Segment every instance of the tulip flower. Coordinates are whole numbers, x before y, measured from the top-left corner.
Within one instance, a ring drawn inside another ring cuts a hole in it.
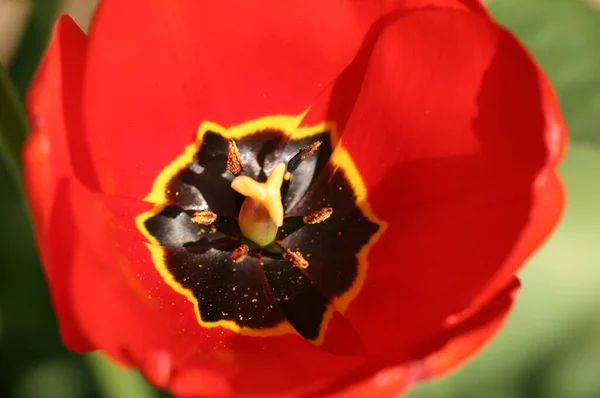
[[[477,0],[368,1],[328,0],[233,2],[137,0],[101,1],[88,36],[67,16],[61,16],[27,99],[31,130],[24,152],[25,181],[38,246],[64,343],[75,352],[98,350],[125,366],[138,368],[151,383],[180,397],[221,396],[395,396],[411,384],[450,371],[477,352],[501,328],[520,285],[515,274],[557,224],[563,205],[562,187],[555,169],[563,153],[566,129],[547,78],[515,38],[495,22]]]

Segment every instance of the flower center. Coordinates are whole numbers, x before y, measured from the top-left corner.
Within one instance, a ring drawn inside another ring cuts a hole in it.
[[[195,142],[160,172],[146,201],[155,203],[154,208],[139,215],[136,220],[139,229],[147,241],[156,268],[166,283],[192,303],[197,320],[202,327],[221,327],[247,335],[261,336],[297,333],[316,344],[320,342],[328,322],[337,310],[343,312],[358,293],[365,278],[367,253],[381,226],[368,207],[364,186],[350,156],[338,143],[332,124],[299,127],[301,116],[269,116],[226,129],[211,122],[203,122]]]

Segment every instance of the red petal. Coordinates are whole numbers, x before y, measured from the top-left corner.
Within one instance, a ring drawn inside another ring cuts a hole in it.
[[[544,77],[514,38],[491,23],[486,16],[454,11],[424,10],[401,16],[386,26],[380,36],[363,49],[364,60],[359,57],[346,73],[347,81],[363,81],[353,111],[342,132],[342,144],[351,155],[364,180],[370,203],[375,214],[389,222],[387,230],[370,252],[367,276],[361,291],[346,313],[358,331],[367,338],[370,351],[383,352],[395,344],[407,350],[416,343],[436,334],[447,318],[496,294],[557,223],[562,207],[562,192],[553,170],[564,145],[564,128],[553,96]]]
[[[445,337],[449,341],[444,346],[423,360],[420,365],[420,378],[427,378],[440,376],[453,370],[477,354],[492,337],[496,335],[504,323],[512,307],[519,288],[519,281],[514,277],[511,283],[499,294],[475,313],[464,319],[455,319]]]
[[[480,0],[461,0],[460,2],[471,11],[476,12],[487,13],[487,11],[485,7]]]
[[[24,148],[24,176],[36,222],[43,222],[49,215],[52,204],[52,194],[58,179],[71,173],[68,155],[63,97],[69,86],[79,82],[75,77],[63,74],[65,69],[76,68],[83,66],[87,38],[69,17],[62,17],[56,24],[48,49],[37,72],[27,97],[27,109],[30,121],[30,137]],[[65,47],[72,49],[64,57],[63,51]]]
[[[56,187],[56,183],[52,171],[52,160],[50,154],[50,145],[48,135],[42,132],[31,131],[29,136],[24,144],[22,157],[23,165],[23,172],[24,184],[28,203],[32,216],[36,234],[41,234],[48,222],[49,215],[51,211],[53,193]]]
[[[54,218],[62,212],[60,199],[61,191],[58,185],[59,179],[73,174],[67,147],[70,143],[67,137],[67,129],[72,127],[72,118],[68,118],[65,111],[78,101],[76,92],[81,85],[81,77],[87,40],[85,35],[69,17],[64,16],[57,22],[48,50],[34,81],[28,96],[27,106],[31,125],[30,136],[25,145],[23,154],[25,187],[34,222],[38,247],[49,285],[54,306],[59,318],[60,329],[63,340],[68,347],[76,351],[84,351],[92,349],[73,318],[69,302],[67,289],[71,263],[62,256],[62,246],[69,243],[64,241],[71,231],[68,220]]]
[[[107,0],[101,3],[90,33],[90,50],[85,87],[86,130],[89,137],[95,163],[102,165],[103,187],[106,192],[117,192],[138,198],[146,196],[159,171],[178,156],[195,138],[199,125],[204,121],[212,121],[227,126],[273,114],[299,114],[306,110],[313,100],[329,85],[352,58],[375,11],[362,13],[362,9],[344,0],[338,0],[325,4],[318,0],[295,2],[266,1],[258,2],[136,1]]]
[[[466,10],[474,12],[481,12],[486,13],[485,7],[482,5],[480,0],[456,0],[452,1],[444,0],[405,0],[402,8],[407,9],[413,9],[429,7],[433,7],[447,9]]]
[[[390,398],[398,397],[403,390],[407,387],[407,383],[410,379],[410,366],[398,366],[396,367],[383,369],[374,375],[367,378],[359,382],[330,395],[326,396],[333,398],[360,398],[367,397]]]
[[[347,380],[355,381],[362,380],[361,382],[333,393],[334,397],[354,396],[358,397],[365,396],[370,391],[372,395],[384,397],[396,397],[399,393],[418,381],[443,374],[458,366],[471,357],[498,331],[508,314],[519,286],[519,281],[515,277],[498,295],[488,302],[474,313],[455,318],[445,324],[446,330],[441,334],[421,347],[413,347],[413,361],[407,361],[402,365],[392,365],[398,361],[393,352],[384,353],[379,357],[366,362],[358,369],[347,376]],[[427,353],[425,358],[419,359],[419,352]],[[331,390],[335,392],[335,384]],[[344,385],[343,381],[338,387]]]
[[[318,0],[287,2],[268,0],[249,2],[200,2],[192,0],[174,2],[106,0],[101,3],[90,32],[90,48],[84,99],[85,126],[94,162],[101,168],[103,191],[139,198],[145,197],[156,175],[192,142],[202,121],[212,121],[226,127],[269,115],[298,115],[305,111],[332,83],[353,58],[371,24],[382,15],[399,8],[404,10],[436,5],[467,9],[462,1],[443,1],[437,0],[404,2],[390,1],[384,3],[337,0],[324,3]]]

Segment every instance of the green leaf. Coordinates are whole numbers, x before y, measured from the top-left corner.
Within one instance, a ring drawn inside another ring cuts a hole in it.
[[[21,187],[21,166],[20,157],[22,144],[25,139],[27,132],[27,119],[23,105],[8,75],[0,64],[0,156],[11,176],[14,180],[17,186]]]
[[[45,49],[51,33],[53,24],[58,14],[58,5],[57,0],[33,0],[33,11],[24,34],[18,51],[11,65],[6,65],[17,91],[23,96],[28,88],[34,73]]]
[[[600,12],[582,0],[496,0],[490,6],[490,10],[496,19],[519,37],[545,70],[556,89],[568,125],[571,140],[600,145],[600,75]]]

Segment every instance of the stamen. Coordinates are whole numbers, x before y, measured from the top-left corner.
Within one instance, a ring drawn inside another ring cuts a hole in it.
[[[216,221],[217,217],[217,215],[213,212],[209,210],[201,210],[203,211],[198,211],[192,214],[190,220],[195,223],[207,226],[210,225]]]
[[[239,150],[236,143],[233,139],[227,139],[228,147],[228,156],[226,164],[226,169],[231,172],[235,176],[240,175],[244,168]]]
[[[315,211],[308,215],[303,217],[303,222],[307,224],[318,224],[323,222],[329,219],[333,213],[333,209],[331,207],[327,207],[320,210]]]
[[[241,245],[232,251],[231,257],[234,263],[238,263],[243,261],[247,256],[249,249],[248,245],[244,244]]]
[[[297,154],[292,157],[288,162],[287,167],[287,171],[291,173],[295,171],[299,165],[313,155],[323,142],[321,141],[316,141],[309,145],[304,147],[300,148]]]
[[[301,253],[297,251],[295,252],[287,248],[286,252],[282,255],[283,259],[292,265],[299,268],[306,269],[309,265],[308,261],[305,259]]]

